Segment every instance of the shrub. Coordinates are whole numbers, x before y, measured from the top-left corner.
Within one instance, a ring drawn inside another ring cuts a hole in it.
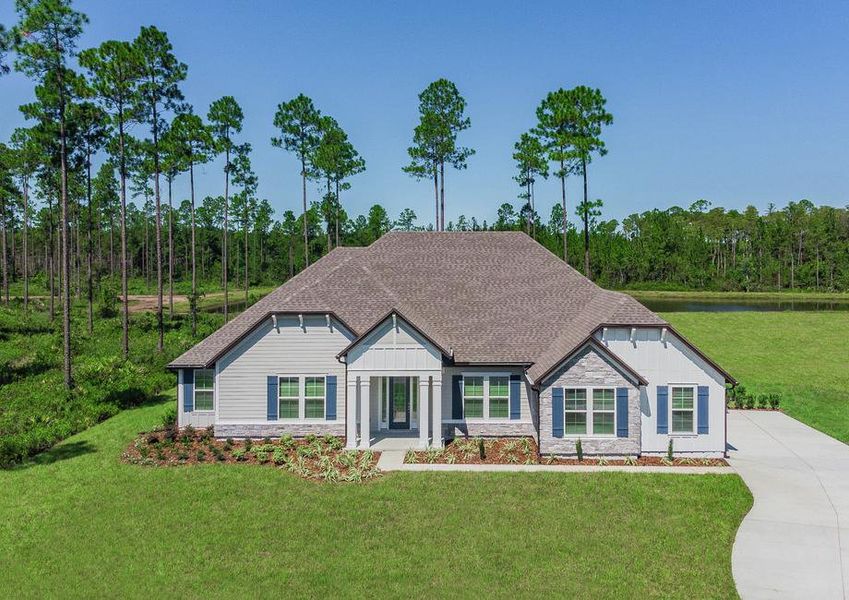
[[[754,395],[755,394],[747,394],[745,398],[745,408],[748,409],[752,409],[755,407],[756,399]]]
[[[263,439],[263,444],[267,445],[271,445],[272,444],[272,440],[271,437],[267,436],[266,435]]]
[[[264,463],[268,461],[268,452],[260,450],[255,453],[257,459],[259,463]]]
[[[577,457],[579,461],[583,461],[583,457],[584,457],[583,453],[581,437],[577,439],[575,448],[576,448]]]
[[[743,409],[745,406],[746,388],[741,384],[735,387],[731,388],[733,399],[734,404],[734,408],[739,409]]]
[[[486,454],[484,441],[482,438],[478,438],[477,441],[478,450],[481,461],[486,460]]]
[[[235,460],[241,462],[246,460],[246,450],[243,448],[238,448],[232,451],[232,455]]]
[[[666,459],[669,461],[673,461],[674,457],[673,439],[669,439],[667,451],[667,455]]]
[[[768,399],[769,405],[771,409],[776,410],[779,408],[781,395],[777,393],[773,393],[768,395]]]
[[[759,394],[757,397],[757,402],[758,408],[762,409],[766,409],[768,406],[769,397],[765,394]]]
[[[164,428],[168,428],[176,424],[177,420],[177,410],[175,406],[169,405],[166,409],[162,417],[161,423]]]
[[[286,462],[287,458],[286,452],[280,447],[276,447],[273,451],[272,455],[272,459],[275,464],[280,465],[284,464]]]
[[[317,440],[317,436],[315,434],[311,433],[307,435],[306,435],[304,439],[307,444],[311,444],[313,443]]]
[[[204,450],[198,450],[196,454],[196,459],[200,462],[204,462],[206,458],[206,454]]]
[[[244,448],[246,452],[250,452],[252,447],[252,441],[250,437],[246,437],[244,440]]]
[[[280,440],[280,444],[283,448],[287,450],[291,450],[295,445],[295,440],[291,434],[285,434]]]

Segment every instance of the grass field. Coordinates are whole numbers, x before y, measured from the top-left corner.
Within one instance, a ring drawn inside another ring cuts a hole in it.
[[[845,292],[782,291],[778,292],[756,292],[734,291],[730,292],[714,291],[670,291],[648,290],[623,290],[624,292],[637,298],[655,298],[660,299],[669,298],[716,300],[765,300],[788,301],[838,301],[849,302],[849,293]]]
[[[788,414],[844,442],[849,444],[849,313],[836,311],[802,312],[664,313],[664,317],[674,326],[745,385],[750,392],[761,393],[778,392],[782,393],[782,409]]]
[[[553,595],[593,597],[736,597],[730,566],[731,546],[738,524],[751,505],[751,497],[739,477],[723,475],[395,473],[366,484],[320,484],[268,467],[229,465],[159,468],[121,464],[120,452],[136,433],[159,422],[164,403],[130,409],[64,442],[27,465],[0,473],[0,589],[15,590],[20,597],[155,597],[384,596],[506,596]]]

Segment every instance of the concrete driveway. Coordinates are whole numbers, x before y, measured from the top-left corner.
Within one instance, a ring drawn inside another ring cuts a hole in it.
[[[849,446],[811,428],[779,412],[753,411],[730,411],[728,419],[729,462],[737,470],[753,493],[755,505],[744,519],[735,539],[732,557],[733,574],[739,593],[744,600],[764,598],[805,598],[849,600]]]

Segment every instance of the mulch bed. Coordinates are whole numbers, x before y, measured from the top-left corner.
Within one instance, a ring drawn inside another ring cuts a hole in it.
[[[537,464],[537,446],[533,438],[524,437],[520,438],[456,438],[446,443],[445,448],[420,451],[409,450],[405,457],[405,463],[490,464]],[[483,456],[480,450],[483,446]]]
[[[666,457],[656,456],[646,456],[630,459],[616,459],[586,458],[582,459],[543,456],[539,461],[536,442],[531,438],[457,438],[448,442],[443,449],[419,450],[411,450],[406,453],[404,462],[408,464],[426,463],[433,464],[540,464],[586,466],[622,465],[633,466],[719,467],[729,465],[724,459],[704,458],[678,458],[668,461]]]
[[[341,439],[334,436],[308,436],[302,439],[295,439],[289,436],[276,439],[251,440],[215,439],[212,428],[197,431],[190,427],[179,430],[175,426],[139,434],[122,455],[123,461],[133,464],[155,466],[175,466],[208,463],[269,465],[284,469],[307,479],[326,481],[357,482],[376,477],[380,473],[376,466],[380,452],[346,450]]]
[[[609,459],[585,458],[580,461],[576,458],[546,457],[541,460],[541,464],[580,466],[604,466],[613,465],[638,467],[645,466],[703,467],[723,467],[729,465],[724,459],[712,458],[676,458],[670,461],[665,457],[657,456],[642,456],[628,460],[624,459]]]

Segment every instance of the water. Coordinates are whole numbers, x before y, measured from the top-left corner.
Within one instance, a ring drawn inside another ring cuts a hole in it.
[[[747,299],[677,298],[636,298],[644,305],[651,310],[657,312],[729,312],[752,311],[766,312],[785,311],[849,311],[849,300],[799,300]]]

